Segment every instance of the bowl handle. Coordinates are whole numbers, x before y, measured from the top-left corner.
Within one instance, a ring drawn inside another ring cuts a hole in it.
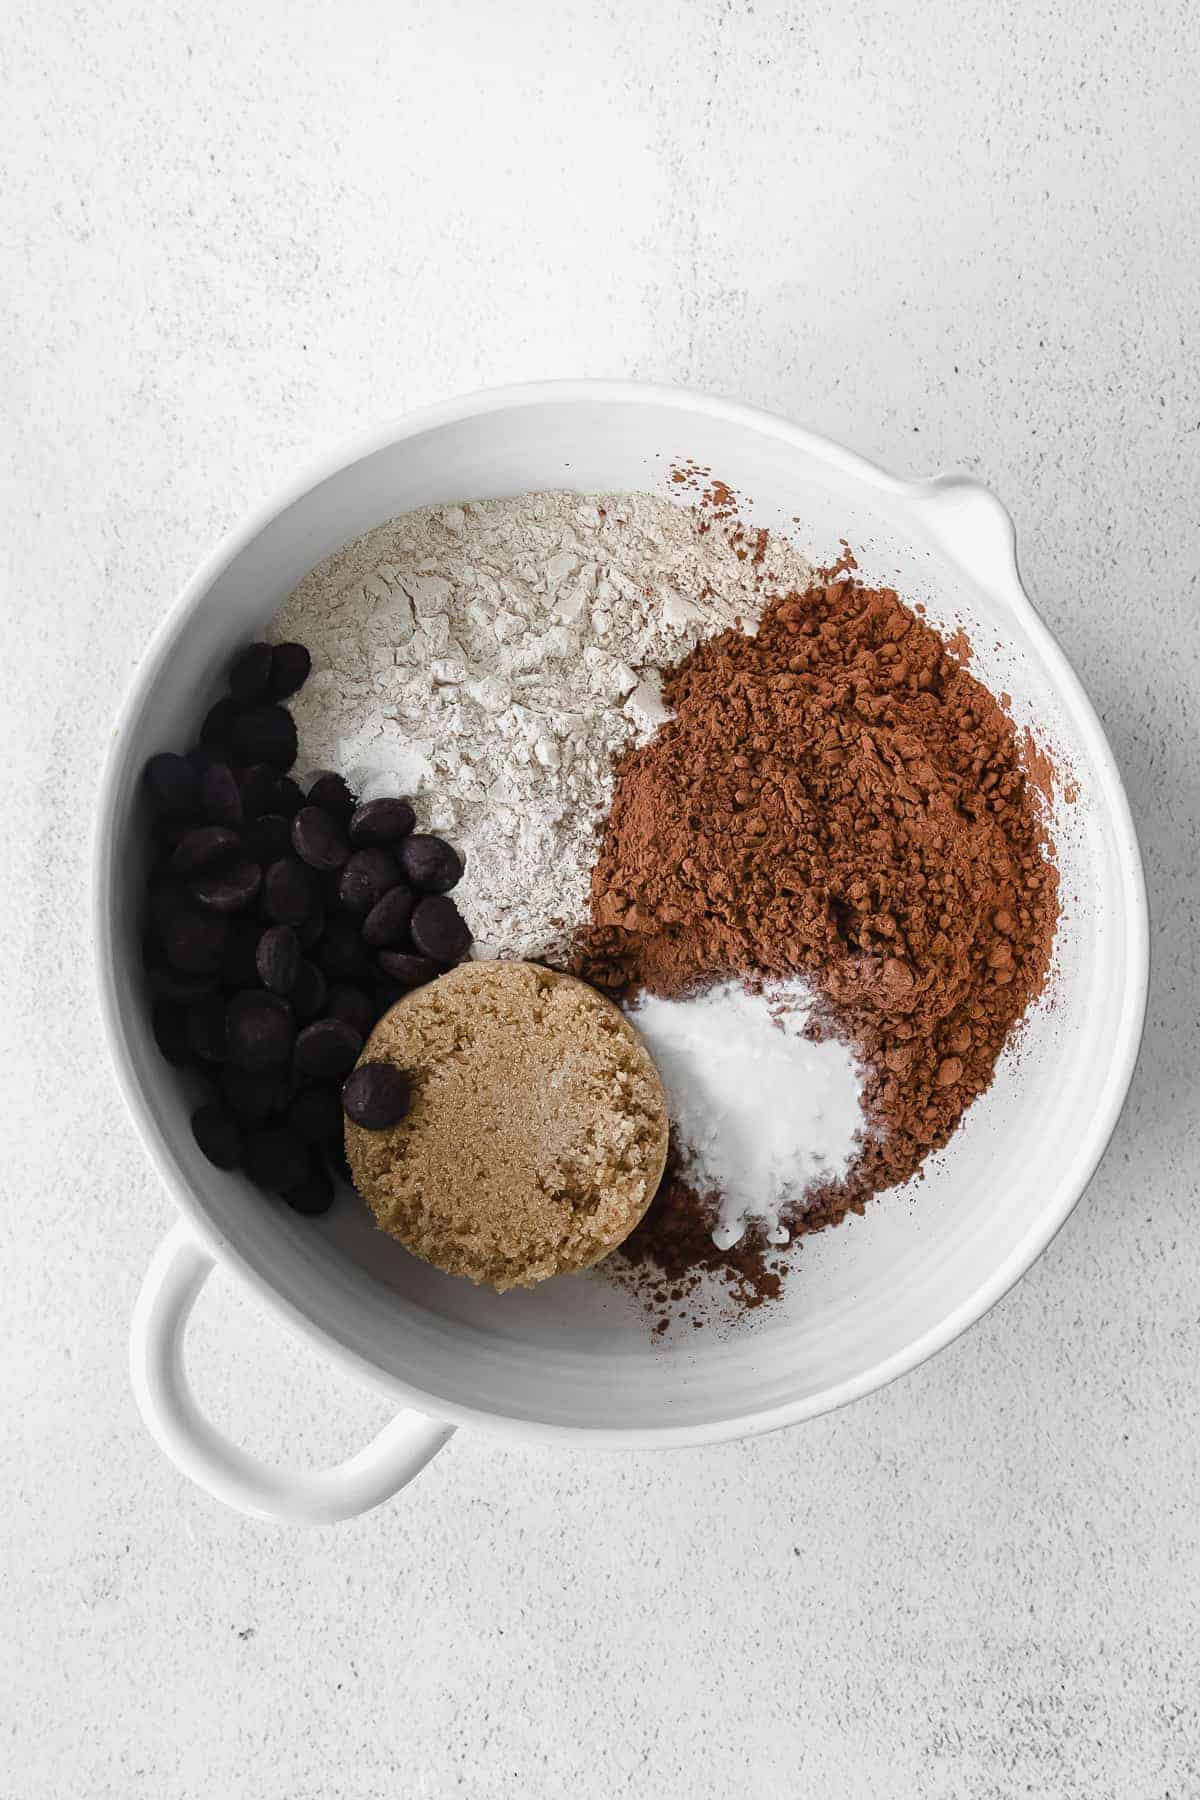
[[[946,553],[973,579],[995,596],[1004,600],[1013,612],[1028,621],[1037,615],[1022,585],[1017,562],[1015,524],[1004,504],[985,486],[968,475],[944,474],[908,485],[908,493],[929,530]]]
[[[412,1411],[402,1412],[360,1453],[325,1471],[298,1471],[274,1468],[231,1443],[201,1414],[190,1389],[183,1364],[183,1343],[188,1316],[215,1261],[182,1221],[170,1231],[151,1261],[134,1310],[131,1337],[131,1374],[135,1398],[151,1435],[175,1465],[208,1493],[237,1510],[276,1522],[318,1525],[354,1517],[390,1498],[413,1478],[452,1435],[453,1426]]]

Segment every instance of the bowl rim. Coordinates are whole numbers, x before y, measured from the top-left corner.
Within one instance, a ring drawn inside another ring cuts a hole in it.
[[[415,409],[336,443],[242,516],[194,570],[154,632],[125,690],[107,745],[92,830],[89,922],[94,973],[104,1035],[123,1100],[151,1163],[180,1212],[217,1262],[235,1272],[276,1317],[363,1382],[422,1413],[510,1439],[613,1449],[669,1448],[723,1442],[766,1433],[825,1414],[883,1388],[945,1349],[1000,1301],[1046,1249],[1080,1200],[1111,1140],[1131,1082],[1144,1030],[1149,980],[1149,921],[1143,865],[1127,795],[1114,756],[1094,708],[1064,651],[1034,608],[1021,584],[1010,520],[1006,568],[996,568],[996,582],[1023,601],[1023,621],[1099,771],[1104,803],[1119,845],[1126,958],[1125,992],[1108,1078],[1069,1177],[1064,1177],[1039,1218],[1004,1260],[951,1312],[903,1348],[841,1383],[795,1401],[717,1421],[675,1426],[597,1427],[533,1419],[447,1401],[385,1371],[273,1284],[232,1241],[217,1232],[159,1134],[126,1040],[111,948],[113,872],[117,854],[113,821],[130,730],[183,625],[227,567],[277,517],[325,481],[381,450],[432,429],[501,411],[582,401],[662,407],[722,420],[780,440],[892,499],[917,505],[933,491],[961,482],[956,476],[907,481],[843,446],[765,409],[671,385],[604,379],[558,379],[484,388]]]

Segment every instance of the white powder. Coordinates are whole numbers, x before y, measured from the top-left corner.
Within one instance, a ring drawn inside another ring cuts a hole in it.
[[[764,1222],[770,1243],[785,1244],[789,1235],[779,1218],[816,1181],[845,1174],[864,1124],[860,1077],[851,1053],[838,1041],[812,1042],[803,1035],[810,1011],[810,989],[797,979],[753,995],[737,983],[724,983],[693,999],[673,1002],[645,994],[630,1011],[660,1070],[685,1175],[703,1193],[715,1191],[722,1197],[714,1241],[723,1249],[737,1242],[750,1220]]]
[[[305,642],[313,656],[313,674],[291,704],[300,736],[299,774],[336,769],[363,798],[402,793],[415,801],[421,826],[443,833],[466,855],[466,873],[455,896],[476,936],[476,954],[562,959],[572,932],[587,919],[588,881],[613,788],[612,757],[628,744],[646,741],[666,717],[657,674],[705,637],[738,623],[752,630],[770,590],[808,585],[812,568],[785,543],[772,541],[769,578],[741,559],[716,527],[703,533],[692,509],[647,494],[590,496],[560,491],[412,511],[373,530],[317,566],[297,588],[274,621],[273,636]]]

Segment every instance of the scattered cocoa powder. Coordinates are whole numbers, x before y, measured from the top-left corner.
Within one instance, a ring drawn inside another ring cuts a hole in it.
[[[950,1137],[970,1102],[989,1085],[1003,1044],[1046,979],[1057,914],[1057,879],[1037,794],[1048,778],[1046,763],[1028,759],[1009,716],[966,667],[961,643],[952,648],[889,589],[859,583],[848,553],[819,586],[771,602],[754,637],[731,630],[701,646],[664,679],[664,696],[675,715],[649,744],[624,754],[591,885],[592,922],[575,964],[583,976],[620,998],[643,988],[675,998],[727,977],[805,975],[823,1003],[821,1028],[854,1044],[864,1062],[864,1100],[872,1130],[848,1178],[806,1198],[806,1209],[789,1221],[796,1234],[832,1226],[880,1191],[905,1181]],[[674,1173],[624,1253],[655,1276],[657,1301],[683,1293],[705,1269],[722,1271],[735,1297],[752,1305],[779,1292],[778,1254],[758,1240],[721,1253],[710,1240],[713,1209]]]

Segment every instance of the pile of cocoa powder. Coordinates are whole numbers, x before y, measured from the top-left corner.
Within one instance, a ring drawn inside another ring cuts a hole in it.
[[[870,1130],[849,1176],[814,1194],[788,1223],[796,1235],[833,1225],[881,1191],[906,1181],[951,1136],[969,1103],[990,1084],[1001,1049],[1047,977],[1057,913],[1057,878],[1041,806],[1011,718],[968,669],[960,640],[953,649],[889,589],[860,584],[849,557],[817,586],[773,600],[753,637],[731,630],[703,644],[664,679],[664,698],[675,714],[650,743],[623,755],[591,888],[592,927],[579,947],[578,972],[619,999],[642,989],[678,998],[720,979],[804,975],[820,1000],[820,1029],[853,1044],[861,1059]],[[779,1292],[779,1254],[752,1238],[722,1252],[710,1240],[715,1204],[690,1190],[676,1169],[623,1253],[658,1281],[658,1302],[683,1298],[705,1270],[723,1273],[735,1298],[752,1305]]]

